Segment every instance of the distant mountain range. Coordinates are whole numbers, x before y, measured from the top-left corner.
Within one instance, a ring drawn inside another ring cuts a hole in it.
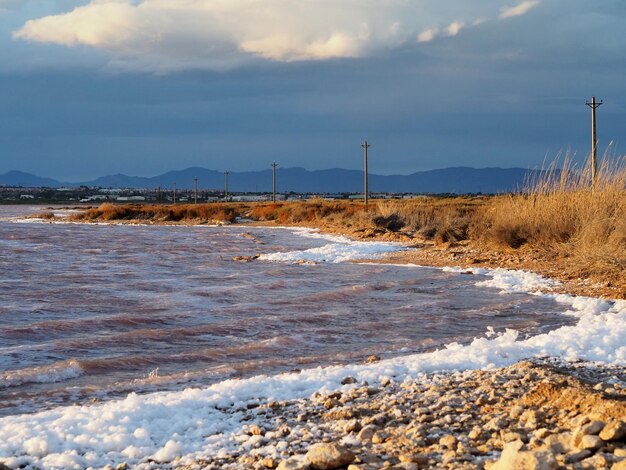
[[[369,175],[369,188],[371,192],[426,193],[436,194],[447,193],[465,194],[472,193],[494,194],[514,191],[522,188],[529,179],[538,174],[540,170],[528,170],[520,168],[486,168],[455,167],[442,169],[418,172],[407,175]],[[216,171],[196,167],[178,171],[171,171],[155,177],[137,177],[120,174],[106,176],[84,182],[63,182],[13,170],[0,176],[0,186],[25,187],[47,187],[54,188],[83,186],[109,188],[134,188],[138,189],[157,188],[170,189],[174,181],[179,189],[192,189],[194,185],[194,178],[198,178],[198,188],[220,190],[224,188],[224,173]],[[277,168],[277,192],[322,193],[363,192],[363,172],[358,170],[334,169],[309,171],[303,168]],[[229,190],[233,192],[270,192],[272,187],[272,174],[271,170],[248,172],[231,172],[229,176]]]

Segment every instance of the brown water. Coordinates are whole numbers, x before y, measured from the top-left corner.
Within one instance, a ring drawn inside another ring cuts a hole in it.
[[[297,264],[262,261],[243,263],[232,261],[233,256],[307,249],[328,244],[328,240],[304,237],[282,228],[141,226],[12,223],[0,220],[0,416],[42,409],[63,404],[108,398],[134,391],[172,390],[215,382],[226,378],[278,373],[299,368],[358,361],[373,353],[386,357],[431,349],[453,341],[466,341],[484,334],[489,325],[497,329],[514,328],[527,333],[549,330],[573,320],[559,314],[565,308],[548,299],[526,295],[501,295],[494,289],[474,286],[480,276],[447,273],[435,269],[344,263]],[[0,207],[0,218],[34,212],[32,208]]]

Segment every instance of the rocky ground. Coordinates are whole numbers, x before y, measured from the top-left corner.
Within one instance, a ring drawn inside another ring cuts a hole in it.
[[[238,439],[242,444],[238,451],[201,461],[187,468],[227,469],[231,468],[320,470],[325,469],[419,469],[423,468],[507,470],[512,469],[626,469],[626,368],[565,364],[544,359],[518,363],[505,369],[437,374],[400,382],[389,378],[376,387],[345,377],[346,390],[287,403],[270,402],[248,411],[251,424]]]

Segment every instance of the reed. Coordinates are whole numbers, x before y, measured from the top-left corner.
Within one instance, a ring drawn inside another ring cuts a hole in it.
[[[328,225],[333,225],[347,227],[371,228],[373,225],[370,214],[362,203],[346,201],[331,201],[318,198],[312,200],[271,204],[261,203],[254,205],[249,213],[250,217],[256,220],[267,221],[271,220],[285,224],[317,223],[322,222]]]

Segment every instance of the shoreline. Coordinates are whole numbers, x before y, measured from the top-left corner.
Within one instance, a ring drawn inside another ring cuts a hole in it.
[[[495,250],[482,247],[474,242],[468,241],[439,243],[421,238],[410,237],[403,233],[366,229],[358,229],[350,230],[321,223],[284,224],[278,225],[272,222],[254,222],[240,225],[254,227],[266,227],[307,228],[320,230],[323,234],[344,236],[355,241],[392,242],[405,244],[409,250],[390,253],[378,258],[358,260],[354,262],[398,264],[413,264],[417,266],[440,268],[477,268],[523,270],[528,271],[558,282],[552,292],[581,296],[600,298],[608,300],[626,300],[626,275],[623,284],[599,283],[583,278],[571,276],[567,271],[567,260],[559,259],[544,259],[543,253],[531,250]]]
[[[305,399],[263,403],[248,409],[252,422],[261,422],[241,430],[242,451],[189,463],[176,460],[148,463],[143,468],[221,468],[288,469],[343,468],[368,470],[378,468],[414,469],[419,468],[484,468],[503,469],[526,462],[536,461],[545,466],[527,466],[518,468],[626,468],[626,367],[600,365],[588,362],[577,364],[549,358],[536,358],[500,368],[436,372],[398,381],[393,377],[370,384],[347,376],[345,387]],[[517,260],[509,254],[495,253],[488,257],[470,245],[461,243],[438,245],[421,240],[417,242],[421,250],[402,251],[376,259],[356,262],[408,264],[436,267],[487,268],[526,269],[530,260]],[[544,262],[535,272],[556,272],[560,285],[552,291],[594,297],[611,297],[616,288],[590,285],[578,279],[559,279],[557,269]],[[336,230],[311,224],[290,224],[283,227],[305,227],[362,241],[400,241],[396,235]],[[318,451],[345,455],[332,463],[316,464],[317,455],[307,454],[316,443]],[[278,226],[274,223],[246,223],[239,227]],[[341,445],[339,450],[332,448],[333,443]],[[198,225],[184,223],[163,225]],[[608,434],[615,427],[617,434]]]
[[[284,220],[254,220],[248,217],[253,211],[251,205],[242,202],[242,208],[238,209],[239,217],[232,217],[229,222],[215,217],[203,218],[188,218],[181,220],[168,220],[160,216],[144,214],[138,209],[139,218],[126,218],[125,214],[119,214],[125,218],[101,219],[84,219],[72,218],[72,223],[105,223],[109,224],[187,226],[202,225],[228,225],[257,227],[294,227],[316,229],[325,234],[344,236],[356,241],[393,242],[401,243],[415,249],[387,256],[384,261],[378,259],[366,261],[438,267],[485,268],[499,268],[530,271],[545,277],[559,281],[558,292],[613,300],[626,299],[626,270],[620,275],[609,280],[592,273],[593,279],[587,276],[567,254],[548,250],[541,247],[524,246],[517,248],[487,246],[471,238],[459,241],[445,241],[445,237],[426,238],[415,232],[363,225],[357,219],[354,225],[338,222],[331,217],[318,217],[299,222]],[[40,210],[44,221],[63,221],[67,217],[55,217],[54,211],[82,212],[76,207],[53,208],[48,206]],[[83,211],[94,210],[94,206],[87,206]],[[189,211],[193,210],[195,206],[189,206]]]
[[[284,402],[269,402],[250,412],[251,416],[263,416],[263,425],[253,424],[243,429],[242,440],[253,441],[252,449],[230,452],[218,457],[199,460],[182,468],[189,469],[252,468],[256,469],[303,470],[346,468],[350,470],[371,470],[383,468],[410,470],[427,468],[507,470],[511,469],[602,468],[624,469],[626,464],[626,424],[621,420],[626,414],[626,383],[605,383],[606,378],[618,373],[626,379],[626,368],[579,368],[548,358],[520,361],[512,366],[487,371],[477,370],[428,374],[418,378],[399,381],[389,377],[374,385],[346,376],[342,382],[355,385],[341,391],[314,394],[311,398]]]

